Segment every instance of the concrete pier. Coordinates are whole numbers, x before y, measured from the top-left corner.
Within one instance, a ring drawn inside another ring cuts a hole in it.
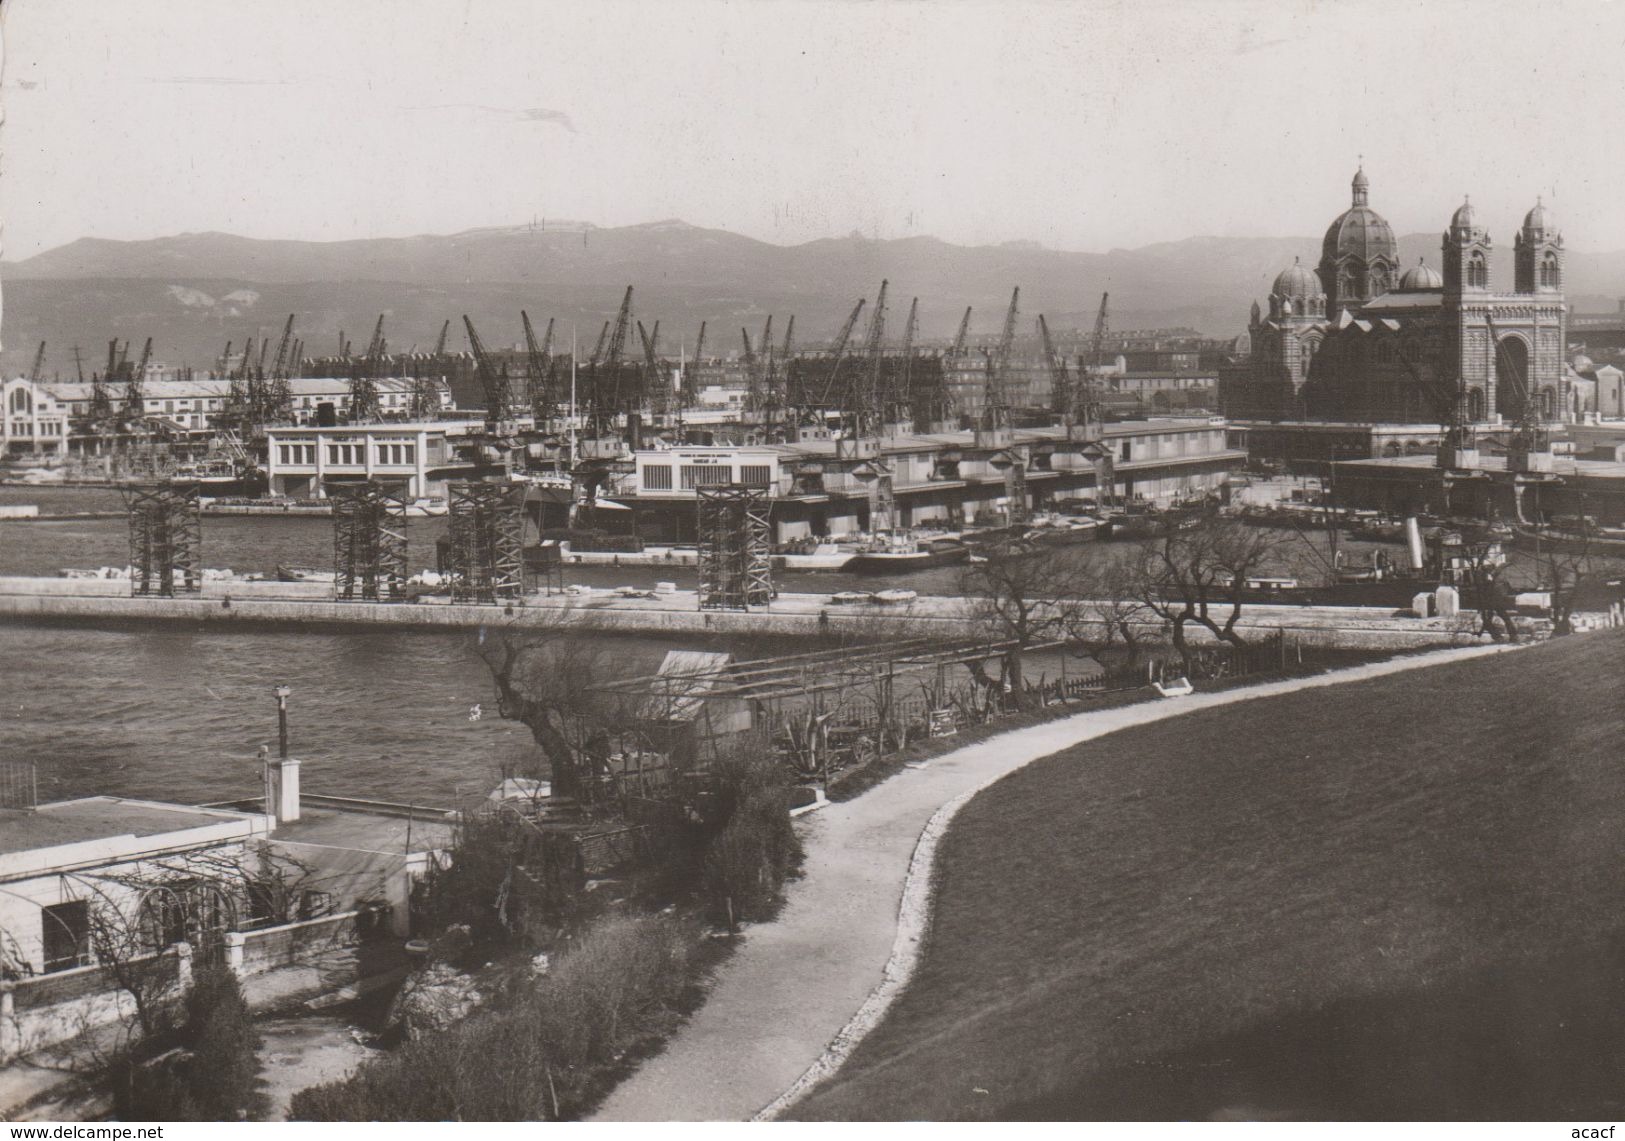
[[[623,598],[606,591],[583,595],[532,595],[512,606],[453,604],[443,598],[400,603],[343,602],[334,600],[328,583],[208,582],[201,594],[174,598],[132,598],[125,579],[0,578],[0,621],[51,620],[87,623],[170,622],[217,625],[270,624],[418,628],[510,627],[518,630],[565,627],[632,633],[683,634],[825,635],[845,632],[883,638],[891,636],[965,638],[983,634],[966,599],[923,596],[907,604],[836,604],[825,594],[782,594],[768,609],[745,612],[700,611],[695,592],[682,591],[653,598]],[[1280,631],[1305,644],[1379,650],[1403,650],[1478,642],[1476,615],[1421,619],[1378,608],[1246,606],[1237,627],[1253,635]],[[1193,629],[1192,640],[1199,640],[1206,632]],[[1215,608],[1221,622],[1225,609]]]

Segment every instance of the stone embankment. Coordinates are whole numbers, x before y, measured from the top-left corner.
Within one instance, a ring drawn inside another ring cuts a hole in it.
[[[200,594],[171,598],[130,596],[128,580],[0,577],[0,620],[69,620],[89,625],[135,621],[222,624],[291,624],[441,628],[510,627],[523,630],[565,626],[626,633],[801,635],[849,633],[885,637],[892,629],[910,636],[976,637],[984,633],[968,600],[954,597],[921,597],[901,604],[837,604],[827,594],[781,594],[769,608],[745,612],[701,610],[694,591],[626,598],[604,589],[583,594],[531,594],[520,603],[496,606],[452,603],[442,596],[400,603],[335,601],[330,584],[253,581],[206,581]],[[1468,644],[1478,641],[1476,616],[1418,619],[1385,608],[1268,606],[1246,606],[1238,627],[1253,636],[1279,630],[1302,644],[1393,651]]]

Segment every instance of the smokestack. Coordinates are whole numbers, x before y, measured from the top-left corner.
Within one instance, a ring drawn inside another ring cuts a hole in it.
[[[1423,543],[1418,520],[1415,516],[1408,516],[1405,525],[1405,535],[1411,563],[1411,569],[1418,572],[1422,571],[1426,565]]]

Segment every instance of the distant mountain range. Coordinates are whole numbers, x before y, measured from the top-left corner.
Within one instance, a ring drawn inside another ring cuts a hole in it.
[[[1242,332],[1251,300],[1264,297],[1275,274],[1298,257],[1312,265],[1321,245],[1316,238],[1195,238],[1106,253],[1058,252],[1027,243],[965,248],[928,237],[877,241],[856,236],[784,247],[721,231],[670,221],[627,227],[560,226],[483,229],[452,235],[313,243],[201,233],[141,241],[82,239],[24,260],[0,263],[4,300],[0,368],[25,371],[40,340],[48,342],[46,374],[74,375],[73,345],[81,346],[86,374],[104,362],[109,338],[130,339],[133,353],[152,335],[155,360],[206,368],[228,342],[277,336],[289,312],[309,354],[333,352],[341,330],[361,349],[381,312],[390,349],[430,351],[445,319],[454,320],[450,346],[463,347],[460,316],[467,312],[492,348],[519,341],[521,308],[539,325],[557,317],[565,346],[571,321],[589,350],[603,322],[613,317],[626,284],[634,285],[634,312],[648,327],[661,320],[661,352],[675,357],[680,337],[691,348],[701,320],[708,321],[708,351],[737,351],[743,325],[755,336],[770,312],[780,336],[789,315],[796,315],[798,344],[831,339],[859,296],[873,301],[881,279],[889,279],[888,338],[900,339],[910,298],[919,296],[921,338],[951,338],[966,305],[973,306],[972,336],[996,336],[1013,286],[1020,285],[1024,334],[1041,311],[1063,339],[1092,328],[1101,292],[1110,291],[1112,329],[1188,326],[1218,337]],[[1570,252],[1570,301],[1580,310],[1612,310],[1625,291],[1625,255]],[[1400,239],[1402,259],[1438,264],[1438,235],[1416,234]],[[1497,278],[1511,278],[1510,247],[1496,266]]]

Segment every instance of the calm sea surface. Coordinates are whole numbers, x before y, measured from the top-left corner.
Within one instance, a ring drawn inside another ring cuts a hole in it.
[[[257,747],[276,742],[273,684],[292,686],[292,737],[310,791],[445,804],[490,787],[502,766],[533,749],[525,728],[494,716],[494,690],[469,633],[329,630],[245,631],[130,624],[116,629],[0,624],[0,758],[38,761],[44,800],[103,793],[204,802],[258,791]],[[126,523],[117,519],[0,524],[0,575],[54,575],[63,567],[123,566],[129,561]],[[332,525],[328,519],[219,518],[203,520],[204,564],[269,573],[280,563],[331,567]],[[780,575],[782,589],[811,592],[899,585],[938,595],[958,593],[959,568],[941,568],[909,575],[874,577],[820,574]],[[44,512],[122,510],[116,490],[3,487],[0,503],[37,503]],[[653,672],[668,649],[702,647],[699,638],[606,637],[604,648],[620,677]],[[689,589],[696,584],[692,568],[571,568],[565,580],[604,587],[669,580]],[[412,519],[408,528],[412,567],[430,567],[445,519]],[[795,651],[794,643],[735,639],[727,648],[743,658]],[[487,710],[477,721],[469,717],[476,703]]]

